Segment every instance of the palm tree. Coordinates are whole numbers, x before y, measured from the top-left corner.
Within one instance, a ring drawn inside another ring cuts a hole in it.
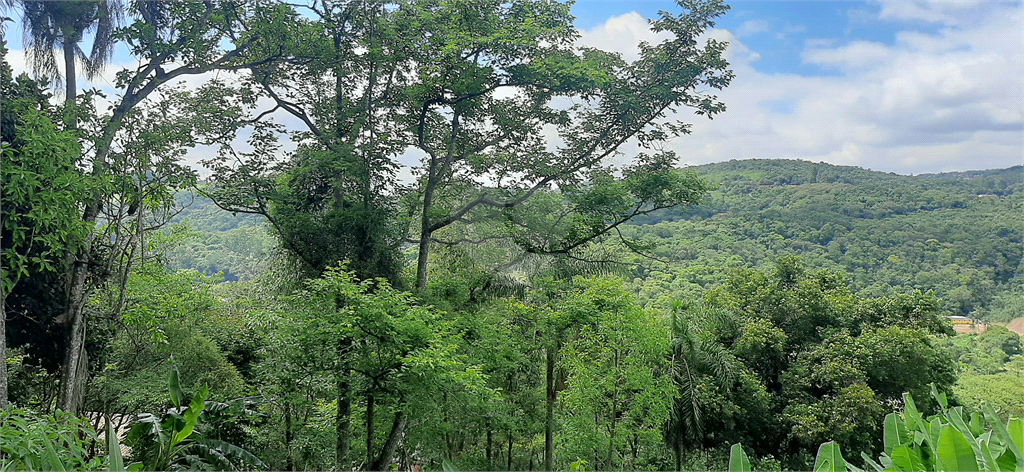
[[[67,110],[72,110],[77,99],[76,74],[77,61],[81,60],[87,78],[92,79],[100,72],[112,56],[114,43],[113,33],[123,16],[120,3],[115,1],[53,1],[19,0],[23,15],[24,41],[29,61],[36,77],[52,78],[58,88],[63,80],[65,87],[65,104]],[[92,48],[87,56],[81,47],[81,42],[90,31],[93,38]],[[77,126],[76,113],[65,111],[65,123],[69,130]],[[65,72],[62,77],[57,64],[56,50],[62,50]]]
[[[52,79],[58,88],[62,80],[65,86],[65,100],[64,117],[65,129],[76,129],[78,121],[76,109],[77,93],[76,73],[79,60],[88,78],[92,79],[100,72],[112,56],[114,41],[113,34],[122,17],[121,4],[115,1],[41,1],[17,0],[23,14],[24,42],[34,76]],[[86,293],[83,289],[87,268],[85,262],[69,256],[69,297],[65,314],[58,318],[58,323],[71,325],[68,347],[61,371],[61,391],[59,408],[75,414],[81,402],[81,388],[87,369],[87,353],[85,349],[85,321],[81,309]],[[90,54],[86,55],[81,46],[83,39],[91,32],[92,46]],[[63,51],[64,73],[62,78],[55,54],[59,50]]]
[[[731,352],[717,340],[717,334],[735,327],[735,320],[731,313],[716,309],[687,311],[682,303],[677,302],[672,308],[671,328],[672,334],[670,358],[671,375],[677,391],[673,400],[669,419],[662,430],[665,443],[674,451],[676,470],[682,470],[682,454],[686,445],[700,442],[705,427],[702,412],[706,405],[699,391],[701,381],[713,378],[719,389],[727,390],[732,386],[739,370],[739,363]]]

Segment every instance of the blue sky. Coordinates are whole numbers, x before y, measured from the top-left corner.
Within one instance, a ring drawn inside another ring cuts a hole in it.
[[[729,109],[711,121],[682,114],[680,118],[694,123],[693,134],[674,140],[669,147],[679,153],[682,165],[750,158],[797,158],[906,174],[1008,167],[1024,163],[1024,19],[1021,2],[975,1],[806,1],[735,1],[708,36],[731,43],[727,55],[737,75],[730,87],[718,94]],[[656,1],[625,2],[606,0],[581,0],[573,7],[584,44],[619,51],[629,58],[638,40],[658,41],[644,24],[660,10],[677,11],[674,2]]]
[[[726,54],[737,76],[731,86],[718,94],[729,109],[711,121],[682,111],[675,117],[694,124],[693,134],[673,140],[667,147],[679,153],[681,166],[748,158],[796,158],[907,174],[1020,166],[1024,157],[1024,9],[1021,1],[939,0],[805,1],[732,1],[730,10],[706,36],[731,43]],[[664,39],[650,32],[646,22],[660,10],[679,11],[674,1],[578,0],[573,9],[581,35],[580,44],[620,52],[627,60],[635,57],[639,40],[654,42]],[[20,46],[20,25],[9,25],[8,35],[12,66],[23,68]],[[628,145],[618,160],[624,164],[638,149]],[[117,54],[115,61],[129,65],[127,54]],[[91,85],[103,88],[113,80],[108,78]],[[111,67],[105,75],[112,77],[119,67]]]

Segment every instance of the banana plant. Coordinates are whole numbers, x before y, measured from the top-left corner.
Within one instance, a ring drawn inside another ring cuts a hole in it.
[[[1004,423],[989,404],[983,405],[983,413],[973,412],[966,417],[962,407],[949,408],[946,395],[938,393],[933,384],[932,395],[937,400],[941,413],[926,418],[921,414],[909,393],[904,394],[905,407],[902,413],[891,413],[886,416],[883,426],[883,439],[884,451],[876,461],[866,454],[861,454],[866,466],[862,469],[848,463],[842,456],[839,445],[834,442],[823,443],[819,448],[813,471],[818,472],[832,471],[870,472],[911,471],[948,472],[966,471],[989,472],[1024,472],[1024,420],[1014,417]],[[740,444],[732,445],[729,472],[747,472],[751,470],[749,461]]]
[[[195,394],[188,405],[182,408],[185,396],[181,388],[177,369],[172,369],[169,382],[171,398],[174,405],[164,420],[150,413],[140,414],[135,421],[125,441],[133,449],[133,457],[141,459],[128,467],[129,472],[142,470],[157,471],[168,470],[173,462],[180,457],[188,445],[186,441],[192,434],[198,422],[199,416],[205,408],[209,390],[205,385]]]
[[[1024,472],[1024,420],[1014,417],[1004,423],[990,405],[984,404],[981,413],[973,412],[967,416],[961,406],[949,408],[946,395],[939,393],[932,385],[932,395],[939,405],[940,413],[926,418],[918,410],[911,395],[904,394],[905,407],[903,413],[891,413],[886,416],[883,426],[883,439],[884,451],[876,462],[866,454],[862,455],[868,468],[878,472],[887,471],[947,471]]]
[[[265,465],[259,458],[244,449],[226,442],[202,437],[196,430],[202,418],[202,413],[210,407],[225,406],[219,403],[207,401],[209,390],[205,385],[185,404],[186,397],[181,388],[177,369],[172,369],[169,381],[170,394],[174,407],[162,417],[147,413],[138,416],[126,439],[133,452],[132,457],[137,460],[126,469],[130,472],[136,471],[195,470],[205,469],[226,470],[248,470],[265,469]]]

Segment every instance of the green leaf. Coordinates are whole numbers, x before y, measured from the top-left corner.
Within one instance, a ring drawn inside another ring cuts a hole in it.
[[[887,454],[892,454],[892,450],[897,446],[909,443],[913,439],[907,428],[906,423],[901,416],[895,413],[889,413],[885,418],[883,426],[884,450]]]
[[[173,435],[170,445],[172,448],[188,438],[192,433],[198,421],[199,416],[205,407],[205,401],[209,394],[208,388],[205,384],[193,398],[189,406],[182,415],[185,422],[182,429]]]
[[[1018,418],[1012,418],[1007,423],[1006,428],[1010,437],[1017,448],[1015,452],[1020,458],[1021,451],[1024,451],[1024,419]]]
[[[996,459],[999,471],[1013,471],[1017,470],[1016,465],[1016,458],[1012,452],[1007,449]]]
[[[172,402],[176,408],[180,408],[182,406],[185,397],[180,385],[179,374],[176,365],[173,365],[171,371],[169,381],[169,386]],[[172,358],[172,364],[173,362],[173,356]]]
[[[109,416],[105,417],[105,426],[108,454],[108,469],[113,472],[124,472],[125,470],[124,465],[116,432],[112,426]]]
[[[741,445],[739,443],[732,445],[731,450],[729,464],[729,472],[751,472],[751,466],[747,456],[743,450]]]
[[[893,464],[898,470],[905,471],[920,471],[927,469],[922,459],[918,450],[905,445],[895,447],[891,457]]]
[[[963,421],[962,414],[962,407],[955,407],[946,411],[946,416],[950,422],[963,436],[966,441],[971,445],[976,457],[980,457],[984,462],[985,468],[989,470],[997,468],[994,458],[987,454],[982,445],[974,435],[970,427]]]
[[[1019,470],[1024,470],[1024,454],[1021,452],[1024,447],[1024,440],[1021,436],[1024,432],[1024,424],[1021,424],[1021,419],[1014,419],[1005,426],[990,404],[984,403],[983,410],[986,418],[993,428],[995,434],[1015,456],[1015,468]],[[1010,429],[1006,426],[1010,426],[1016,434],[1016,436],[1010,433]]]
[[[861,452],[861,457],[864,459],[866,466],[870,467],[877,472],[882,472],[886,469],[884,467],[864,452]]]
[[[927,429],[923,424],[922,416],[918,410],[910,393],[904,393],[905,413],[904,411],[905,422],[909,429],[927,433]]]
[[[51,440],[49,436],[43,435],[44,449],[44,470],[50,470],[58,472],[63,472],[67,470],[65,465],[57,454],[58,446]]]
[[[845,461],[842,456],[839,445],[833,441],[831,441],[820,445],[816,458],[814,468],[814,472],[844,472],[848,470]]]
[[[442,461],[442,468],[443,472],[458,472],[458,470],[451,462],[446,459]]]
[[[961,432],[951,425],[942,425],[940,430],[937,448],[937,454],[940,469],[948,471],[960,471],[964,472],[979,471],[978,463],[972,447]]]

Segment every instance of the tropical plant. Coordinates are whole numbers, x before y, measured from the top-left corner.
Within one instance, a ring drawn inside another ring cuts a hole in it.
[[[983,407],[984,413],[972,412],[967,416],[961,406],[949,408],[946,396],[932,387],[932,394],[942,412],[925,418],[917,408],[910,393],[904,394],[904,409],[902,413],[890,413],[885,418],[883,435],[884,451],[876,461],[864,453],[860,454],[867,464],[863,470],[847,462],[842,456],[839,445],[834,442],[823,443],[819,448],[813,471],[847,471],[862,472],[866,470],[879,472],[894,471],[973,471],[1000,472],[1024,470],[1024,420],[1014,417],[1004,423],[989,405]],[[733,472],[750,471],[750,462],[740,444],[734,444],[731,450],[729,470]]]
[[[710,400],[717,400],[708,396],[704,386],[715,383],[723,390],[730,388],[742,367],[734,354],[717,341],[716,334],[728,332],[738,330],[733,316],[721,309],[712,309],[695,312],[686,311],[682,303],[675,303],[671,312],[670,370],[675,390],[669,419],[663,427],[663,438],[674,452],[676,469],[681,471],[683,450],[689,444],[700,444],[704,430],[704,412]]]
[[[59,2],[28,0],[21,0],[26,48],[35,77],[49,77],[55,79],[55,84],[59,84],[62,78],[54,53],[59,49],[63,52],[64,67],[65,103],[70,110],[75,104],[77,95],[76,68],[78,59],[84,63],[86,76],[91,79],[101,71],[112,55],[114,43],[114,31],[122,16],[119,1],[65,1]],[[93,32],[91,51],[87,56],[80,46],[89,30]],[[74,113],[66,115],[66,127],[76,128],[76,118]]]
[[[169,391],[174,407],[161,416],[148,413],[140,414],[128,434],[126,442],[132,449],[133,462],[127,469],[131,471],[198,470],[241,470],[262,469],[266,467],[258,457],[239,447],[226,442],[205,437],[196,429],[205,419],[203,414],[209,408],[223,410],[227,404],[206,401],[210,391],[205,385],[195,394],[186,406],[186,397],[181,388],[177,369],[172,369],[169,381]]]
[[[0,471],[15,470],[38,471],[103,470],[103,460],[90,454],[89,445],[97,436],[87,419],[58,411],[51,414],[40,414],[31,410],[5,408],[0,411]]]

